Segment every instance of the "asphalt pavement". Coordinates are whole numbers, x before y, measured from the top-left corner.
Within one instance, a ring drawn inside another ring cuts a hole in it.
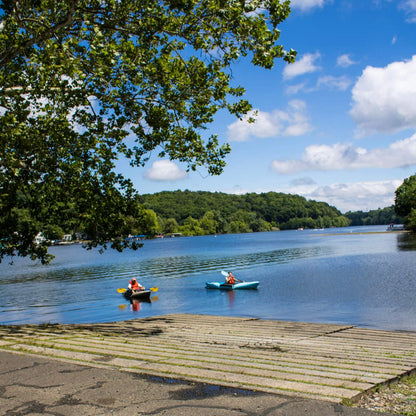
[[[307,399],[187,381],[142,375],[136,373],[79,364],[33,355],[0,351],[0,414],[6,416],[38,415],[71,416],[106,415],[129,416],[136,415],[203,416],[239,416],[262,415],[266,416],[295,415],[321,416],[332,415],[365,416],[388,415],[360,408],[354,408],[331,402]]]

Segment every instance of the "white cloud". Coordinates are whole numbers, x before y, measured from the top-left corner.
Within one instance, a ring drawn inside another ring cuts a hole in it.
[[[147,179],[154,181],[175,181],[184,179],[187,177],[187,173],[179,168],[174,162],[167,160],[160,160],[154,162],[149,170],[146,171],[144,175]]]
[[[336,170],[366,168],[395,168],[416,165],[416,133],[408,138],[394,142],[387,148],[379,148],[368,150],[361,147],[355,147],[351,144],[343,144],[337,143],[331,146],[327,145],[311,145],[306,148],[300,160],[274,160],[271,164],[271,169],[281,174],[292,174],[297,172],[315,170],[325,171]]]
[[[405,129],[416,127],[416,55],[409,61],[391,63],[383,68],[379,68],[368,66],[364,71],[353,88],[352,93],[353,105],[350,114],[357,124],[359,135],[381,132],[384,133],[393,133]]]
[[[300,9],[300,10],[304,11],[309,10],[316,7],[320,7],[322,8],[325,3],[325,0],[291,0],[291,7]]]
[[[269,189],[271,188],[243,189],[239,187],[228,192],[239,195],[251,192],[262,193],[273,191],[294,194],[318,201],[327,202],[329,205],[334,206],[342,212],[363,210],[364,211],[387,207],[394,204],[395,191],[403,182],[402,178],[397,180],[373,181],[349,183],[334,183],[326,185],[318,185],[310,178],[302,178],[298,180],[291,181],[291,186],[288,188]]]
[[[303,178],[298,178],[291,181],[290,184],[294,186],[299,186],[308,185],[308,186],[312,185],[316,185],[316,183],[312,178],[308,177],[301,177]]]
[[[319,70],[320,68],[319,66],[315,65],[315,61],[319,59],[321,55],[318,51],[317,53],[313,54],[307,54],[303,55],[301,59],[294,61],[296,62],[292,64],[288,64],[284,69],[283,74],[284,79],[290,79],[307,73],[311,73]]]
[[[329,76],[323,76],[318,79],[317,86],[318,88],[322,86],[326,86],[332,89],[341,90],[339,91],[344,91],[348,89],[352,82],[348,77],[344,76],[339,77]]]
[[[407,22],[412,23],[416,23],[416,0],[405,0],[400,3],[400,8],[404,9],[407,15],[408,15]]]
[[[334,77],[335,76],[326,75],[318,78],[316,85],[311,87],[304,83],[292,85],[286,88],[286,93],[290,95],[294,95],[300,92],[305,93],[315,92],[322,88],[327,88],[325,89],[344,91],[348,89],[353,82],[346,76]]]
[[[355,64],[357,63],[353,61],[348,54],[343,54],[337,58],[337,65],[345,68]]]
[[[362,210],[366,211],[374,209],[383,208],[394,204],[395,191],[401,184],[403,180],[389,180],[385,181],[378,181],[350,183],[335,183],[323,186],[318,186],[306,188],[298,187],[291,190],[293,192],[303,196],[308,199],[312,199],[325,202],[337,208],[342,212]]]
[[[287,87],[286,89],[286,93],[290,95],[294,95],[298,93],[300,91],[305,89],[306,85],[305,83],[299,83],[301,84],[292,85]]]
[[[266,112],[258,110],[254,111],[249,114],[242,120],[237,121],[228,126],[228,139],[231,141],[248,141],[250,137],[265,138],[280,136],[299,136],[313,129],[309,123],[309,119],[306,113],[306,103],[300,100],[292,100],[289,104],[287,111],[282,111],[277,109],[271,112]],[[249,116],[256,118],[256,123],[248,123]]]

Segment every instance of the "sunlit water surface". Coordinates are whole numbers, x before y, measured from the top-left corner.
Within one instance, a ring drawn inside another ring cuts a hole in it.
[[[416,239],[408,234],[396,233],[384,233],[385,226],[373,226],[318,230],[311,230],[161,239],[146,241],[142,249],[120,253],[109,250],[100,255],[98,250],[87,251],[79,245],[52,247],[51,251],[56,257],[50,266],[43,266],[26,259],[15,258],[12,266],[7,260],[0,264],[0,324],[106,322],[176,313],[190,313],[329,323],[340,323],[384,329],[416,331]],[[225,292],[205,289],[205,281],[222,281],[221,270],[231,270],[240,280],[260,280],[259,290]],[[132,276],[147,287],[157,287],[158,291],[153,293],[151,303],[130,304],[116,289],[126,287]]]

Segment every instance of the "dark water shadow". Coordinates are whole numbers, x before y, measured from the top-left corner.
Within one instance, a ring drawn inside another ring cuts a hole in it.
[[[414,233],[409,233],[405,232],[407,233],[401,233],[397,235],[397,248],[401,251],[415,251],[416,249],[416,234]]]
[[[135,320],[109,323],[85,324],[52,324],[28,325],[5,325],[1,326],[2,332],[0,335],[0,339],[8,335],[24,334],[35,335],[43,332],[59,334],[74,334],[74,332],[81,332],[88,331],[94,334],[112,336],[110,335],[145,336],[156,336],[164,333],[163,325],[168,325],[173,322],[168,318],[159,317],[155,318],[146,318],[145,322]]]
[[[134,374],[133,377],[140,379],[145,379],[149,382],[160,384],[158,383],[184,386],[181,389],[169,392],[170,399],[177,400],[181,400],[204,399],[208,397],[225,396],[251,396],[262,395],[263,393],[247,389],[236,388],[224,386],[201,383],[179,379],[141,374]]]

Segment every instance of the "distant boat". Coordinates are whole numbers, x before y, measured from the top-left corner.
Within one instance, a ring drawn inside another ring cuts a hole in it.
[[[405,230],[405,229],[403,224],[394,224],[392,223],[387,226],[386,231],[400,231]]]

